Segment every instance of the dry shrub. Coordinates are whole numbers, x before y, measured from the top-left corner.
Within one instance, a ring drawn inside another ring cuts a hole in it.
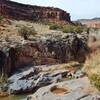
[[[20,34],[23,38],[24,36],[25,41],[26,40],[28,39],[30,35],[34,36],[38,33],[36,32],[34,27],[22,26],[18,29],[19,36]]]
[[[93,42],[89,42],[88,46],[89,46],[92,53],[94,53],[96,51],[100,50],[100,40]]]
[[[98,49],[96,50],[89,55],[88,55],[87,59],[85,63],[85,70],[91,82],[94,86],[96,86],[97,89],[100,90],[100,49]]]

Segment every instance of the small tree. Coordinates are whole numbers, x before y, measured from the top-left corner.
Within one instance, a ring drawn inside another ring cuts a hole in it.
[[[36,35],[37,33],[34,28],[35,27],[32,27],[22,26],[18,31],[21,36],[24,37],[25,41],[26,40],[28,39],[30,35]]]

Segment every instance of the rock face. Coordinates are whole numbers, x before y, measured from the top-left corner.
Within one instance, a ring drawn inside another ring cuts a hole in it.
[[[81,34],[80,35],[73,33],[67,33],[63,34],[65,33],[61,34],[50,34],[52,35],[48,34],[47,36],[38,36],[34,37],[32,41],[26,41],[23,39],[15,37],[16,38],[12,37],[6,39],[1,40],[0,49],[0,69],[5,73],[11,74],[11,72],[17,68],[23,67],[31,65],[47,65],[52,64],[63,63],[74,60],[81,62],[84,62],[85,60],[85,54],[86,54],[88,50],[87,43],[87,37]]]
[[[58,8],[46,7],[34,6],[26,5],[10,1],[11,0],[0,0],[0,14],[6,16],[10,18],[12,18],[20,20],[28,20],[39,21],[48,22],[61,23],[72,22],[70,21],[70,17],[69,13],[66,13],[68,12],[62,10]]]
[[[55,82],[63,81],[64,78],[76,78],[77,72],[74,68],[72,73],[71,65],[72,67],[73,65],[76,66],[80,65],[80,64],[76,62],[77,63],[73,62],[72,64],[61,64],[49,66],[47,65],[30,67],[30,69],[28,66],[28,70],[23,69],[19,71],[21,72],[18,73],[18,72],[13,75],[8,79],[8,83],[7,84],[9,85],[7,85],[9,93],[16,94],[28,92],[33,92],[31,91],[35,92],[38,88],[48,85],[52,83],[57,83]],[[83,74],[82,76],[80,74],[80,77],[83,77],[84,75],[84,73],[82,71],[81,74]],[[68,70],[63,69],[65,68]]]
[[[28,96],[26,100],[98,100],[100,99],[100,95],[98,94],[93,93],[87,90],[91,87],[91,86],[88,79],[85,77],[84,78],[76,79],[72,80],[59,83],[57,83],[44,87],[43,87],[38,90],[33,95],[29,96]],[[63,90],[65,91],[62,91]]]
[[[97,19],[95,18],[93,19],[87,19],[79,20],[79,22],[86,26],[86,27],[96,29],[100,29],[100,19],[98,17]]]

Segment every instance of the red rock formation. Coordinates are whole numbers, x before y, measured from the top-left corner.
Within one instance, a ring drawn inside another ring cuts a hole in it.
[[[7,75],[11,75],[14,70],[17,69],[28,66],[33,65],[48,65],[61,63],[65,63],[69,61],[75,61],[84,62],[86,57],[87,51],[88,53],[87,41],[88,37],[87,36],[88,34],[85,36],[82,35],[80,36],[74,33],[70,33],[66,34],[63,33],[59,35],[47,34],[49,35],[44,37],[44,36],[40,38],[41,37],[36,37],[32,40],[34,41],[24,41],[25,44],[21,43],[23,42],[22,39],[19,39],[15,40],[14,37],[10,38],[9,38],[6,40],[1,40],[0,43],[0,72],[3,72],[9,74]]]
[[[60,9],[59,8],[47,7],[34,6],[21,4],[16,2],[14,2],[7,0],[0,0],[0,14],[6,16],[11,17],[9,18],[13,18],[19,20],[28,20],[39,21],[48,22],[63,23],[70,22],[70,16],[68,12],[67,14],[67,12]]]

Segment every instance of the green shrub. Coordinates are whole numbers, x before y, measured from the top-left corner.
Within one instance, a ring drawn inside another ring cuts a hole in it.
[[[61,30],[65,33],[73,33],[74,31],[74,26],[72,25],[66,25],[62,27],[64,28]]]
[[[23,38],[27,40],[30,35],[34,35],[33,36],[37,34],[37,33],[34,28],[35,27],[31,27],[23,26],[22,27],[18,29],[19,34],[23,37],[25,37]]]
[[[93,74],[90,76],[90,80],[95,87],[96,85],[96,87],[100,92],[100,75],[96,74]]]
[[[82,26],[78,26],[80,25],[74,27],[74,31],[77,33],[82,33],[83,31],[83,30]]]
[[[0,21],[5,17],[1,16],[0,16]]]
[[[57,24],[50,24],[49,29],[54,30],[58,30],[62,29],[62,26]]]
[[[77,25],[78,26],[72,25],[65,25],[63,28],[63,32],[66,33],[82,33],[83,32],[83,28],[81,26]]]
[[[73,25],[69,24],[63,25],[53,24],[48,25],[51,27],[48,27],[52,30],[60,30],[64,32],[65,33],[81,33],[85,30],[84,29],[81,25]]]

